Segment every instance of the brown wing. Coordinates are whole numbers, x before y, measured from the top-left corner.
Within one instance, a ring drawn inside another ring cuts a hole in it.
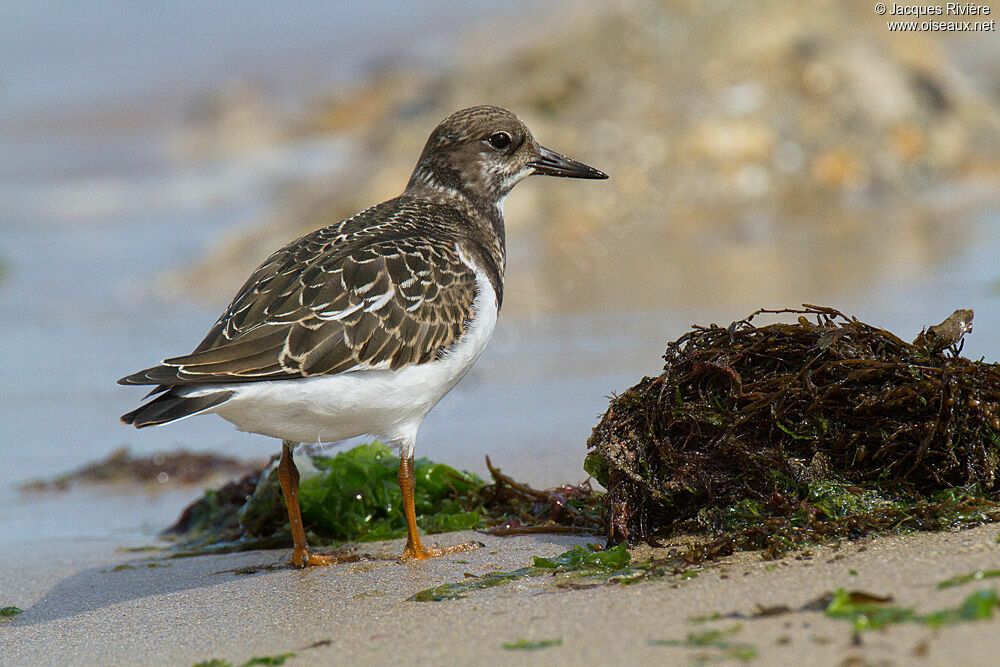
[[[367,244],[345,251],[344,244],[324,242],[323,235],[310,235],[272,255],[251,277],[205,339],[191,355],[167,359],[162,364],[121,379],[122,384],[179,384],[288,379],[367,369],[395,369],[432,360],[460,338],[471,315],[476,292],[475,275],[454,246],[418,238],[399,238]]]

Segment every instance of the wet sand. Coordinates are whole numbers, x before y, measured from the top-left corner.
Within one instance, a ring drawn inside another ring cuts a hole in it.
[[[417,664],[689,662],[724,658],[720,648],[672,646],[654,643],[712,629],[731,630],[725,641],[751,647],[759,664],[870,664],[874,663],[985,664],[1000,650],[995,618],[933,629],[912,623],[864,633],[858,642],[845,621],[825,617],[819,610],[753,617],[758,608],[786,605],[794,610],[838,588],[893,596],[893,605],[913,606],[922,613],[955,606],[975,590],[995,587],[990,579],[940,590],[936,583],[951,576],[998,567],[997,524],[960,532],[896,536],[813,549],[811,558],[764,562],[758,554],[742,554],[720,561],[686,580],[671,576],[639,584],[575,589],[557,588],[549,575],[473,592],[465,599],[436,602],[407,601],[415,592],[475,574],[530,566],[532,555],[553,556],[586,539],[547,535],[503,538],[467,533],[438,535],[442,544],[477,538],[487,545],[476,551],[422,563],[400,564],[387,559],[299,571],[280,569],[239,576],[234,570],[287,559],[288,550],[164,560],[162,553],[124,553],[112,540],[25,544],[0,555],[0,606],[17,605],[25,613],[0,622],[0,654],[5,664],[192,664],[215,658],[238,664],[251,658],[295,652],[286,664]],[[523,640],[562,640],[560,645],[528,651],[506,649],[503,644]],[[400,540],[363,545],[365,551],[389,556],[402,548]],[[692,618],[733,612],[749,617],[696,623]]]

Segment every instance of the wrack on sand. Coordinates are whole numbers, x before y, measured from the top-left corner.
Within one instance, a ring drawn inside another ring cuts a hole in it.
[[[475,529],[502,535],[536,532],[555,532],[596,535],[603,532],[599,496],[588,484],[568,485],[542,491],[530,488],[505,475],[486,458],[493,480],[490,484],[476,476],[427,459],[415,461],[417,523],[428,533]],[[338,545],[347,542],[376,541],[406,536],[406,529],[397,477],[399,460],[388,446],[375,441],[332,456],[308,455],[295,457],[302,477],[298,494],[309,544]],[[178,555],[283,547],[291,547],[292,541],[275,462],[265,468],[215,490],[208,490],[201,499],[190,505],[164,536],[176,540]]]
[[[952,529],[1000,519],[1000,484],[997,477],[1000,441],[1000,366],[960,357],[964,337],[971,329],[972,311],[962,309],[910,342],[830,308],[805,305],[801,309],[761,310],[728,326],[697,327],[667,346],[663,373],[647,378],[614,399],[590,438],[586,469],[608,490],[602,500],[609,542],[651,542],[685,533],[699,536],[681,555],[694,562],[745,549],[760,549],[770,558],[807,544],[853,538],[885,531]],[[757,326],[761,318],[796,320]]]
[[[646,378],[614,400],[593,433],[585,467],[608,491],[600,495],[587,484],[537,491],[505,476],[488,462],[493,482],[421,458],[416,465],[418,523],[429,533],[472,528],[503,534],[530,532],[605,533],[610,543],[653,542],[683,536],[675,555],[688,562],[699,562],[749,548],[773,558],[798,547],[891,531],[952,529],[1000,519],[1000,434],[1000,366],[960,357],[964,337],[971,329],[972,311],[961,310],[910,342],[830,308],[805,306],[799,309],[761,310],[726,327],[697,327],[667,346],[662,374]],[[404,536],[396,472],[399,461],[386,446],[376,443],[301,464],[300,500],[310,543],[326,545]],[[168,533],[178,539],[181,553],[291,546],[287,520],[273,465],[212,492],[190,507]],[[757,326],[762,318],[793,320]]]

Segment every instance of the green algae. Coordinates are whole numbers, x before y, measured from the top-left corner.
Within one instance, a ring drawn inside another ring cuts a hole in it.
[[[630,565],[631,557],[624,545],[619,545],[610,549],[602,550],[595,544],[589,544],[585,546],[577,545],[571,549],[553,558],[534,557],[533,562],[534,567],[547,570],[553,573],[567,573],[571,572],[580,573],[605,573],[622,571]]]
[[[786,605],[759,607],[751,614],[736,612],[725,614],[719,612],[689,619],[690,623],[702,623],[728,619],[738,619],[751,621],[755,619],[799,612],[823,612],[827,617],[848,622],[854,633],[885,628],[892,625],[911,623],[921,624],[932,628],[992,618],[994,610],[1000,606],[1000,601],[995,590],[983,589],[970,594],[957,606],[944,608],[928,613],[919,613],[914,607],[904,607],[890,604],[893,600],[891,596],[881,596],[864,591],[839,589],[832,593],[826,593],[794,609]],[[691,633],[686,640],[669,640],[672,645],[692,645],[715,642],[724,638],[711,630],[704,633]],[[958,577],[942,582],[944,588],[964,582],[964,574],[961,582]],[[972,573],[969,580],[981,580]]]
[[[846,621],[850,623],[854,632],[876,629],[881,629],[893,624],[910,623],[919,623],[934,628],[963,622],[992,619],[994,609],[1000,606],[1000,601],[995,590],[989,589],[982,589],[967,596],[957,607],[938,610],[927,614],[918,614],[913,607],[891,606],[869,601],[858,601],[849,593],[843,589],[837,589],[825,611],[826,616]]]
[[[415,502],[418,526],[428,533],[475,529],[500,531],[502,535],[535,530],[600,532],[603,528],[599,514],[599,496],[587,486],[566,486],[541,492],[513,481],[487,462],[494,481],[490,484],[473,474],[422,458],[415,461]],[[399,458],[385,445],[375,441],[328,457],[315,455],[298,461],[303,473],[298,494],[308,541],[313,546],[334,546],[347,542],[378,541],[407,535],[398,480]],[[190,506],[164,535],[178,540],[172,557],[291,546],[291,540],[286,511],[274,464],[218,489],[208,489],[200,500]]]
[[[293,652],[289,652],[272,656],[253,657],[240,665],[240,667],[250,667],[258,665],[273,666],[281,665],[291,658],[297,655]],[[192,667],[233,667],[233,664],[227,661],[219,659],[211,659],[197,663]]]
[[[357,447],[332,457],[312,456],[309,463],[316,469],[300,483],[299,500],[308,537],[313,545],[333,545],[346,541],[371,541],[405,536],[406,529],[397,477],[398,459],[386,445],[375,442]],[[276,469],[272,466],[217,490],[207,490],[202,499],[187,509],[178,522],[166,533],[179,539],[177,556],[285,546],[290,545],[290,533]],[[477,476],[425,459],[415,461],[417,523],[428,533],[484,526],[485,514],[475,492],[485,485]]]
[[[631,562],[631,558],[624,544],[604,552],[598,544],[589,544],[585,546],[577,545],[567,551],[552,558],[534,557],[532,565],[507,572],[491,572],[478,577],[471,577],[461,582],[447,583],[421,591],[408,598],[411,601],[439,601],[460,599],[468,596],[471,592],[503,585],[517,580],[545,575],[570,574],[586,576],[605,574],[625,574]]]
[[[314,458],[313,463],[321,473],[300,483],[299,496],[304,520],[314,532],[325,538],[341,541],[361,541],[382,540],[405,536],[406,526],[402,511],[402,497],[397,478],[399,461],[390,448],[378,442],[360,446],[331,458]],[[476,528],[484,524],[485,515],[475,494],[485,483],[476,476],[424,458],[415,461],[415,504],[420,527],[430,533]]]
[[[111,572],[115,572],[138,569],[140,565],[125,563],[114,566],[111,570]],[[169,567],[171,564],[154,561],[144,564],[144,567],[148,569],[165,567]]]
[[[714,649],[718,651],[717,655],[708,656],[708,659],[750,661],[757,657],[757,649],[749,643],[729,641],[742,630],[742,626],[738,624],[725,629],[717,629],[688,633],[684,639],[672,639],[650,640],[646,643],[651,646],[668,646],[688,648]]]
[[[679,564],[676,559],[650,560],[640,563],[633,563],[624,543],[605,551],[599,544],[578,545],[554,557],[534,557],[532,565],[509,571],[490,572],[480,576],[469,577],[462,581],[447,583],[420,591],[407,600],[421,602],[434,602],[461,599],[475,591],[504,585],[514,581],[547,575],[557,577],[556,587],[589,588],[595,585],[626,585],[666,575],[666,566]]]
[[[980,581],[984,579],[1000,577],[1000,570],[978,570],[974,572],[954,576],[942,581],[937,584],[937,588],[946,588],[958,586],[975,581]]]
[[[273,656],[253,657],[243,664],[242,667],[249,667],[255,665],[261,665],[274,666],[281,665],[288,659],[297,655],[293,652],[289,652]]]
[[[555,639],[545,639],[537,640],[519,639],[513,642],[505,642],[502,647],[506,650],[522,650],[533,651],[562,645],[562,638]]]
[[[807,485],[806,501],[818,510],[826,520],[840,520],[852,515],[871,514],[890,509],[903,509],[903,505],[886,498],[874,490],[862,488],[841,482],[830,480],[821,480]]]
[[[417,592],[406,600],[408,601],[425,602],[436,602],[466,598],[471,592],[503,585],[521,579],[539,576],[550,572],[542,568],[530,567],[524,567],[510,572],[493,572],[459,582],[447,583]]]

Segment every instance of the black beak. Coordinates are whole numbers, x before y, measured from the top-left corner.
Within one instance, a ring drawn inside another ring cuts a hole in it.
[[[539,155],[528,164],[535,169],[533,174],[546,175],[562,177],[592,179],[608,179],[607,175],[600,171],[591,167],[543,147],[539,147]]]

